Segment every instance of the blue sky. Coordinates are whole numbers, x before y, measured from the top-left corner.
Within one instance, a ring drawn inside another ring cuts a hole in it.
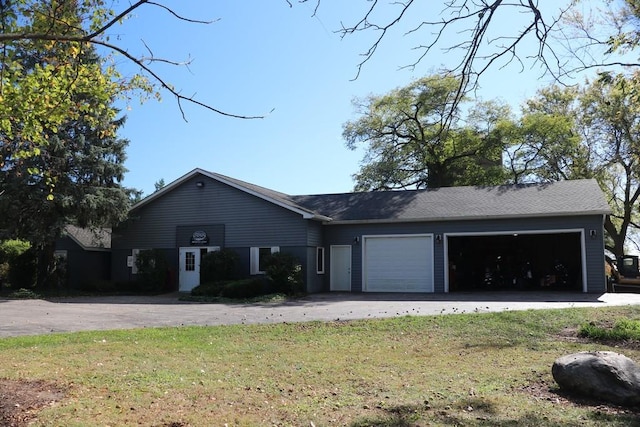
[[[341,135],[344,122],[357,118],[351,103],[352,98],[384,93],[434,71],[457,58],[451,55],[430,55],[413,70],[399,68],[414,61],[419,53],[412,49],[422,41],[414,36],[403,36],[401,27],[388,35],[372,60],[364,66],[356,81],[357,65],[372,41],[373,33],[360,33],[343,39],[335,32],[342,22],[351,23],[363,14],[369,1],[323,1],[316,17],[312,17],[314,4],[297,4],[291,9],[285,0],[198,0],[188,1],[170,0],[163,3],[185,17],[217,21],[208,25],[180,22],[162,10],[149,6],[139,9],[131,18],[112,31],[111,39],[135,54],[145,54],[144,42],[156,56],[177,61],[193,60],[187,68],[155,63],[154,69],[183,93],[227,112],[245,115],[266,115],[264,119],[244,120],[224,117],[199,107],[183,104],[187,122],[183,119],[175,100],[165,92],[161,102],[150,100],[142,104],[136,99],[130,100],[127,107],[127,122],[119,136],[130,140],[124,185],[142,190],[147,195],[153,192],[155,182],[161,179],[168,183],[197,167],[220,173],[290,194],[338,193],[351,191],[354,185],[352,175],[357,172],[363,152],[347,150]],[[503,69],[492,69],[481,82],[480,96],[484,99],[500,98],[516,106],[548,82],[535,67],[521,72],[520,66],[508,66]],[[414,8],[405,24],[404,31],[419,18],[438,18],[442,3],[427,1]],[[516,25],[518,17],[505,17],[505,28]],[[136,70],[122,61],[119,68],[126,73]]]

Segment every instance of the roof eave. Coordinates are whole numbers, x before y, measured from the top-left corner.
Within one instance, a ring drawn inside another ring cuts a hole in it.
[[[343,220],[333,220],[323,223],[326,225],[343,225],[366,224],[400,223],[423,222],[444,222],[472,220],[489,220],[496,219],[498,220],[507,219],[537,218],[550,217],[588,216],[594,215],[598,216],[603,215],[608,215],[612,211],[597,210],[599,211],[590,211],[545,213],[531,214],[508,215],[464,216],[434,217],[397,218],[379,219]]]
[[[259,192],[253,190],[226,179],[220,176],[199,168],[197,168],[177,179],[165,187],[153,193],[131,207],[131,211],[137,209],[147,204],[180,185],[194,176],[199,174],[264,200],[300,215],[305,219],[310,219],[324,221],[331,221],[331,217],[323,216],[311,211],[304,210],[268,196]]]
[[[71,233],[67,231],[65,231],[63,235],[60,237],[67,237],[69,238],[75,243],[83,250],[86,251],[104,252],[108,252],[112,251],[110,247],[100,246],[88,246],[86,245],[75,236]]]

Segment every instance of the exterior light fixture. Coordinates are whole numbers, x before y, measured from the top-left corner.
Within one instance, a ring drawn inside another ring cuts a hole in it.
[[[196,187],[199,188],[204,188],[205,184],[204,181],[197,181],[196,183]]]
[[[441,234],[437,234],[435,237],[436,243],[442,243],[442,236]]]
[[[359,244],[360,239],[359,236],[355,236],[353,239],[353,243],[355,244]]]

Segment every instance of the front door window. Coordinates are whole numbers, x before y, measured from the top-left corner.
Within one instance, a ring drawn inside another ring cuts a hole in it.
[[[195,265],[196,267],[196,259],[195,252],[186,252],[185,255],[185,270],[188,271],[194,271],[196,270]]]

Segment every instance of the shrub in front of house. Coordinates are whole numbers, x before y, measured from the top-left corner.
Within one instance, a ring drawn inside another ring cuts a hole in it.
[[[265,294],[264,280],[261,278],[247,278],[249,279],[230,280],[204,283],[192,289],[191,296],[204,297],[239,299],[245,299],[257,297]]]
[[[9,239],[0,242],[0,285],[15,288],[29,288],[35,285],[35,254],[30,250],[31,246],[29,242],[15,239]]]
[[[265,263],[265,272],[270,285],[275,292],[281,292],[290,295],[294,295],[304,290],[304,283],[301,264],[298,258],[290,254],[282,252],[276,252],[269,256]]]
[[[194,296],[215,297],[219,296],[223,286],[227,282],[223,281],[218,281],[216,282],[210,282],[202,283],[191,290],[191,295]]]
[[[265,294],[262,279],[256,278],[252,278],[246,279],[225,282],[220,291],[220,296],[225,298],[238,299],[244,299],[253,298]]]
[[[233,249],[222,249],[222,250],[210,252],[202,256],[200,268],[200,283],[206,283],[223,281],[237,279],[239,270],[239,255]]]
[[[136,285],[138,291],[149,292],[157,292],[166,290],[169,271],[169,264],[163,251],[159,249],[141,250],[136,258],[136,263],[138,271]]]

